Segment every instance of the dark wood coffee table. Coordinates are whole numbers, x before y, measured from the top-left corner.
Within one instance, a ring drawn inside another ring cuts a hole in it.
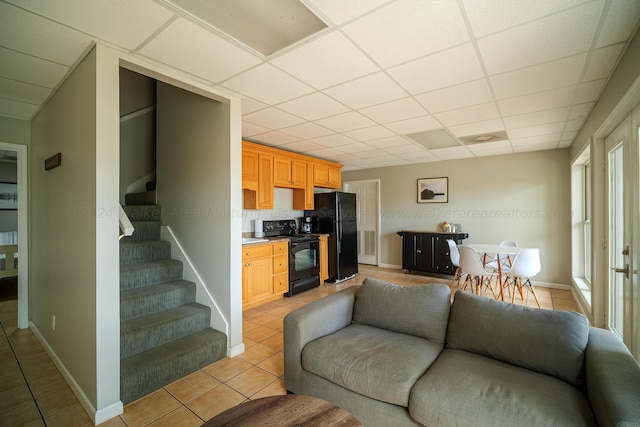
[[[221,413],[203,424],[202,427],[239,426],[281,427],[302,426],[329,426],[352,427],[362,427],[361,423],[345,410],[327,401],[310,396],[289,394],[262,398],[242,403]]]

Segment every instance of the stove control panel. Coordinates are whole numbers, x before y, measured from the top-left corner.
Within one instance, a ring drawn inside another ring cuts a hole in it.
[[[267,221],[263,221],[263,228],[265,235],[270,237],[279,236],[285,236],[292,235],[296,233],[296,221],[293,219],[289,220],[283,220]]]

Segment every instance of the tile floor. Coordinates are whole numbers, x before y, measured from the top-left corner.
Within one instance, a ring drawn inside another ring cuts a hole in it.
[[[245,352],[233,359],[226,358],[202,369],[126,406],[122,415],[106,422],[101,426],[197,426],[221,412],[246,400],[286,393],[283,380],[283,360],[282,319],[289,312],[317,299],[363,281],[367,277],[374,277],[397,284],[408,285],[427,283],[449,283],[445,280],[430,277],[405,274],[398,270],[361,265],[357,277],[339,284],[327,284],[299,295],[263,305],[244,312],[243,325]],[[17,302],[7,286],[1,287],[6,290],[0,292],[0,323],[3,331],[0,341],[0,426],[63,426],[68,427],[93,425],[91,421],[31,330],[20,330],[16,328]],[[570,291],[542,288],[536,288],[542,306],[549,309],[578,310]],[[535,302],[529,295],[525,305],[535,306]],[[523,304],[517,297],[516,302]]]

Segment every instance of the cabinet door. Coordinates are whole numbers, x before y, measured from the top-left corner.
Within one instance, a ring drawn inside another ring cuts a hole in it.
[[[434,246],[435,250],[434,257],[434,270],[439,273],[444,274],[450,274],[452,275],[455,271],[455,269],[451,263],[450,250],[446,240],[454,237],[440,236],[435,237],[435,242],[436,242]]]
[[[313,165],[313,180],[314,186],[321,187],[326,187],[329,179],[328,174],[328,167],[320,165]]]
[[[292,180],[291,167],[291,160],[282,157],[274,156],[274,174],[273,176],[274,186],[279,187],[283,187],[287,188],[291,187]]]
[[[337,188],[337,189],[341,188],[341,170],[338,168],[329,167],[328,170],[328,186],[331,188]]]
[[[293,209],[302,210],[314,210],[314,195],[313,172],[313,164],[305,164],[305,171],[306,175],[305,184],[304,188],[300,189],[297,188],[293,190]]]
[[[265,258],[249,259],[244,261],[242,273],[243,275],[243,303],[248,303],[263,298],[267,298],[273,295],[273,266],[271,257],[263,257]]]
[[[273,276],[273,294],[280,294],[288,292],[289,288],[288,273],[280,273],[282,274],[277,274]]]
[[[259,174],[258,176],[259,164],[259,156],[257,152],[248,150],[243,150],[242,155],[242,188],[257,191],[258,187],[258,182]]]
[[[274,195],[273,172],[273,156],[259,154],[259,170],[258,193],[258,204],[257,209],[273,209],[274,205]]]
[[[294,188],[305,188],[307,180],[307,166],[306,162],[301,161],[297,160],[291,160],[291,186]]]
[[[319,247],[320,279],[321,283],[328,279],[329,275],[328,268],[328,238],[325,234],[325,236],[319,236]]]

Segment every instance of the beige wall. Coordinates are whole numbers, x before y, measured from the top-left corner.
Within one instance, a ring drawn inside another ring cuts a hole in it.
[[[31,133],[30,128],[30,122],[22,120],[0,117],[0,142],[12,143],[26,145],[30,145],[30,137]]]
[[[367,179],[381,179],[381,253],[379,258],[381,265],[400,267],[402,263],[401,237],[395,233],[402,230],[414,230],[435,231],[444,220],[462,224],[463,231],[470,234],[466,243],[497,243],[502,240],[515,240],[523,247],[537,247],[541,248],[542,270],[535,280],[556,284],[570,285],[570,200],[569,153],[568,149],[555,150],[447,161],[343,172],[343,182]],[[417,179],[431,177],[449,177],[449,203],[417,204]]]

